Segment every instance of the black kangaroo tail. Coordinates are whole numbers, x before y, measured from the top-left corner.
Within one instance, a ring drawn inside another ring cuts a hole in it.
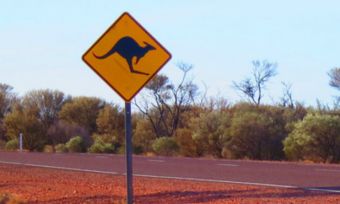
[[[101,56],[96,55],[93,51],[93,55],[98,59],[104,59],[108,57],[117,51],[114,50],[116,49],[113,49],[111,50],[105,54]]]

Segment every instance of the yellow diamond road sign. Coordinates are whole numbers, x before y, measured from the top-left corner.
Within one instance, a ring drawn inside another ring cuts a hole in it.
[[[85,62],[89,66],[110,86],[126,101],[130,101],[152,78],[171,58],[171,54],[149,33],[128,13],[123,13],[118,19],[87,51],[82,57]]]

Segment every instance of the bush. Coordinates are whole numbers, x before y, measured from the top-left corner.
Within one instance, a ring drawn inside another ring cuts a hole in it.
[[[55,151],[58,153],[66,153],[68,151],[66,145],[61,143],[59,145],[58,143],[55,147]]]
[[[184,128],[183,129],[179,129],[176,131],[175,138],[177,143],[179,147],[179,154],[183,156],[194,157],[198,156],[197,150],[197,146],[195,142],[192,137],[192,133],[193,134],[191,130]]]
[[[226,149],[222,153],[227,155],[231,153],[234,158],[241,158],[273,160],[282,159],[284,154],[282,149],[283,149],[282,141],[285,136],[284,125],[270,113],[264,113],[260,110],[248,111],[246,112],[242,111],[236,112],[233,117],[231,125],[229,129],[229,133],[231,137],[230,141],[227,142],[227,146],[230,151],[229,153]]]
[[[72,138],[65,144],[68,151],[69,152],[84,152],[86,148],[83,146],[85,146],[82,137],[78,136]]]
[[[229,139],[229,135],[227,133],[227,129],[230,125],[230,117],[228,113],[219,111],[213,111],[209,112],[201,113],[199,117],[191,120],[190,125],[193,132],[192,137],[196,145],[196,151],[199,156],[207,154],[212,155],[216,157],[222,157],[221,153],[225,143]]]
[[[50,126],[49,127],[47,131],[47,136],[49,144],[56,144],[65,143],[70,140],[73,137],[71,136],[80,135],[88,140],[89,140],[89,132],[84,128],[80,126],[75,124],[71,124],[63,121],[59,121],[57,122],[56,122]]]
[[[114,144],[116,146],[120,145],[119,144],[118,137],[116,135],[112,134],[93,134],[92,136],[92,140],[95,141],[101,142]]]
[[[138,120],[137,124],[133,137],[133,145],[138,152],[148,152],[152,151],[152,144],[156,137],[152,130],[152,128],[150,124],[147,120],[139,119],[141,120]]]
[[[103,153],[104,151],[104,145],[100,143],[96,143],[96,142],[92,144],[90,148],[88,148],[88,152],[93,153]]]
[[[155,140],[152,145],[153,150],[156,154],[166,156],[171,156],[175,155],[178,151],[179,148],[174,138],[164,137],[162,137]]]
[[[309,114],[301,121],[296,123],[293,131],[284,141],[284,151],[287,157],[288,158],[293,160],[306,159],[318,162],[320,161],[327,162],[335,162],[340,161],[340,117],[338,116],[314,114]]]
[[[106,143],[100,138],[96,138],[95,142],[93,144],[89,149],[88,147],[88,151],[91,153],[114,153],[115,151],[115,146],[111,143]]]
[[[43,149],[43,152],[48,153],[53,153],[54,151],[54,149],[52,145],[45,145]]]
[[[118,154],[125,154],[126,150],[125,152],[125,145],[123,145],[119,147],[117,151]]]
[[[19,143],[17,139],[13,139],[9,141],[8,141],[5,146],[5,149],[8,150],[17,150],[19,147]]]
[[[5,149],[6,143],[4,140],[0,140],[0,150],[3,149]]]

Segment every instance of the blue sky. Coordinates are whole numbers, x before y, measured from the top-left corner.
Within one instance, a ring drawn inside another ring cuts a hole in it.
[[[280,1],[260,0],[256,1],[246,0],[233,1],[223,0],[184,0],[161,1],[145,0],[135,1],[129,0],[121,1],[61,0],[55,1],[33,0],[1,0],[0,13],[0,82],[12,85],[20,96],[32,89],[56,89],[75,96],[82,95],[98,97],[121,104],[122,100],[91,70],[81,61],[81,56],[112,23],[125,11],[129,12],[160,42],[172,53],[173,57],[161,72],[166,74],[174,81],[178,80],[180,73],[175,65],[181,61],[193,64],[195,67],[191,76],[198,85],[207,84],[209,96],[221,95],[234,103],[241,99],[231,86],[233,81],[239,81],[251,74],[251,60],[266,60],[278,63],[278,74],[268,85],[265,99],[268,104],[277,101],[282,92],[281,80],[291,84],[294,98],[309,105],[314,105],[317,98],[326,103],[332,104],[333,96],[340,94],[328,86],[329,78],[326,73],[332,68],[340,65],[340,11],[340,2],[336,0],[292,0]]]

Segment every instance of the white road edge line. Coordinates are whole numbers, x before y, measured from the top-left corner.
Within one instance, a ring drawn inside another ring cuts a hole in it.
[[[339,173],[340,172],[339,168],[338,170],[336,169],[315,169],[315,171],[319,171],[330,172],[338,172]]]
[[[221,166],[234,167],[238,167],[241,165],[233,164],[218,164],[216,165]]]
[[[135,176],[141,177],[156,178],[167,179],[186,180],[191,181],[206,182],[225,183],[237,184],[250,185],[265,186],[270,187],[287,188],[296,189],[300,187],[287,185],[268,184],[262,183],[249,182],[245,182],[226,180],[209,179],[193,178],[180,177],[166,176],[156,176],[152,175],[136,174],[132,174]]]
[[[62,170],[76,171],[85,172],[94,173],[109,174],[114,175],[118,175],[118,173],[116,172],[102,171],[86,169],[73,168],[65,167],[52,166],[46,165],[31,164],[27,163],[16,162],[12,162],[0,161],[0,163],[6,164],[21,165],[33,167],[37,167],[46,168]]]

